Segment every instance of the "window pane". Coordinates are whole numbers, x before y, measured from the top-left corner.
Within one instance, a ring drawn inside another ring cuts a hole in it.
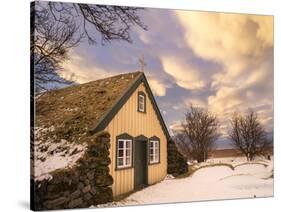
[[[144,105],[140,103],[139,106],[139,108],[142,112],[144,109]]]
[[[144,96],[143,95],[139,95],[139,102],[142,103],[144,102]]]
[[[131,148],[131,143],[132,142],[128,141],[126,143],[126,148]]]
[[[159,159],[159,154],[157,152],[155,155],[155,161],[157,161],[158,163]]]
[[[124,146],[124,141],[122,140],[118,140],[118,148],[123,148]]]
[[[155,145],[158,150],[159,146],[159,141],[156,141],[155,144]]]
[[[126,157],[126,165],[129,165],[127,166],[131,165],[131,162],[130,157]]]
[[[118,158],[118,166],[123,166],[123,158]]]
[[[119,149],[118,152],[118,157],[123,157],[123,149]]]
[[[130,149],[126,149],[126,157],[130,157]]]

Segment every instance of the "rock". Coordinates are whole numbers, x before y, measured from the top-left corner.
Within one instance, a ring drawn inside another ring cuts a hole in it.
[[[113,184],[113,178],[109,175],[105,176],[101,175],[97,176],[96,176],[94,180],[95,181],[95,185],[100,187],[104,187],[109,186]]]
[[[90,191],[92,195],[95,195],[97,193],[97,189],[94,187],[92,187]]]
[[[87,201],[93,198],[93,197],[90,192],[87,192],[84,196],[84,197]]]
[[[69,195],[71,196],[69,196],[71,200],[75,199],[79,197],[81,193],[80,190],[78,190],[74,191],[74,192]]]
[[[91,186],[89,185],[88,185],[82,189],[82,192],[85,193],[90,191],[91,190]]]
[[[58,208],[58,206],[59,206],[66,202],[68,199],[64,197],[60,197],[54,200],[50,200],[45,202],[44,205],[45,207],[49,209],[54,208]]]
[[[62,196],[60,193],[54,192],[56,193],[51,192],[47,192],[45,195],[45,199],[49,200],[53,200],[58,198]]]
[[[69,208],[75,208],[80,206],[81,204],[82,206],[83,201],[81,197],[80,198],[72,200],[70,202],[68,205]]]
[[[83,189],[84,185],[83,183],[79,182],[78,187],[78,189]]]
[[[57,186],[55,185],[51,185],[53,184],[47,186],[47,193],[55,191],[57,188]]]
[[[89,172],[88,171],[87,176],[89,180],[93,180],[94,178],[94,172]]]
[[[102,204],[113,201],[113,198],[112,189],[108,187],[100,189],[98,193],[93,197],[93,201],[95,205],[100,204]]]

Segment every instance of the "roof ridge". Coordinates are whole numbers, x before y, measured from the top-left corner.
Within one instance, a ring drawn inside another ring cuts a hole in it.
[[[109,76],[109,77],[97,79],[98,80],[94,80],[79,84],[79,85],[83,85],[94,82],[105,80],[113,78],[118,78],[118,77],[127,75],[132,74],[136,74],[138,73],[139,74],[144,72],[136,71],[135,72],[121,73],[123,74],[113,75]]]

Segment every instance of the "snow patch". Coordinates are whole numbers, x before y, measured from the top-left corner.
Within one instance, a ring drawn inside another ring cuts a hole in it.
[[[175,179],[171,179],[167,176],[163,181],[134,193],[125,199],[120,201],[98,206],[101,207],[146,204],[173,203],[178,202],[214,200],[245,198],[266,197],[273,196],[273,177],[268,177],[273,175],[273,160],[270,161],[258,159],[253,162],[248,162],[243,158],[216,158],[203,163],[196,163],[192,162],[192,164],[198,168],[193,175],[185,178]],[[234,170],[228,166],[224,165],[225,163],[235,167]]]
[[[86,144],[77,144],[73,142],[69,142],[63,138],[59,142],[55,142],[50,139],[43,141],[42,137],[55,130],[53,126],[47,128],[35,128],[34,135],[35,135],[34,142],[34,177],[36,181],[40,181],[44,179],[52,180],[51,172],[59,169],[66,168],[70,168],[74,166],[79,158],[80,158],[84,155],[86,148]]]
[[[175,177],[169,174],[165,177],[165,180],[174,179]]]

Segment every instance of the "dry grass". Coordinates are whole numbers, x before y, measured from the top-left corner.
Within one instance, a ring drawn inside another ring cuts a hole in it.
[[[40,97],[36,99],[36,127],[42,127],[47,128],[53,126],[55,130],[48,135],[48,137],[55,141],[59,141],[63,138],[71,142],[85,142],[88,138],[90,130],[95,128],[98,122],[101,120],[105,113],[109,111],[117,101],[140,74],[139,72],[134,72],[136,73],[125,74],[112,77],[87,83],[73,86],[65,88],[44,93]]]

